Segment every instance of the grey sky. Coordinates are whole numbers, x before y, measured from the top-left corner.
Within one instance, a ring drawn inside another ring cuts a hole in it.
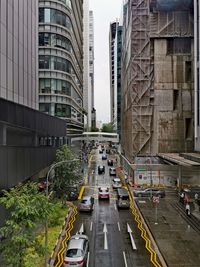
[[[120,17],[122,2],[122,0],[90,0],[90,10],[93,10],[94,14],[94,32],[95,66],[95,83],[94,87],[95,95],[95,107],[97,111],[97,120],[101,120],[104,122],[110,122],[110,90],[109,67],[109,28],[110,22],[116,21],[116,19]]]

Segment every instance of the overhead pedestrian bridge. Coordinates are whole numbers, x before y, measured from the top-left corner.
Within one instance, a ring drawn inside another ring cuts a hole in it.
[[[84,132],[81,136],[77,137],[73,137],[71,140],[72,142],[81,140],[89,142],[91,141],[102,142],[109,142],[118,143],[119,141],[119,135],[116,133],[99,132]]]

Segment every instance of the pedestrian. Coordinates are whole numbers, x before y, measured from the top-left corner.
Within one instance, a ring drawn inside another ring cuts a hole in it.
[[[186,213],[189,217],[190,215],[190,206],[188,202],[187,201],[185,208]]]
[[[197,192],[194,197],[195,197],[195,202],[197,202],[199,197]]]
[[[184,204],[184,199],[185,195],[183,191],[180,195],[180,197],[179,201],[183,204]]]

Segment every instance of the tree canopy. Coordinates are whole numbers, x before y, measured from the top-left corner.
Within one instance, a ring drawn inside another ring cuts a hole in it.
[[[103,125],[101,131],[104,132],[110,132],[110,133],[114,132],[113,125],[112,123],[106,123],[104,124]]]
[[[44,193],[39,192],[38,189],[37,184],[29,182],[24,185],[18,186],[7,191],[3,191],[4,196],[0,198],[0,202],[10,213],[9,217],[6,221],[4,226],[0,229],[0,234],[2,237],[0,244],[0,252],[6,264],[17,267],[21,267],[25,266],[24,259],[27,249],[31,247],[37,250],[38,246],[37,240],[35,238],[35,234],[39,224],[42,224],[53,210],[53,206],[49,203],[48,199]],[[41,254],[42,247],[38,248]]]

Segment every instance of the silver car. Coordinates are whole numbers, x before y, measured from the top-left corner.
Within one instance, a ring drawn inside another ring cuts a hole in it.
[[[81,201],[79,205],[79,211],[87,211],[92,212],[94,204],[94,198],[91,196],[84,196]]]
[[[162,198],[163,197],[165,197],[165,191],[164,189],[156,188],[145,188],[141,189],[143,188],[138,189],[140,188],[134,190],[134,196],[137,197],[147,197],[158,196]]]
[[[87,260],[89,248],[89,243],[87,235],[77,234],[76,235],[72,236],[68,244],[68,245],[64,260],[64,267],[73,267],[71,266],[78,267],[85,267],[87,264]]]
[[[122,188],[122,184],[120,179],[118,178],[114,178],[113,181],[113,186],[112,184],[113,188],[114,189]]]

